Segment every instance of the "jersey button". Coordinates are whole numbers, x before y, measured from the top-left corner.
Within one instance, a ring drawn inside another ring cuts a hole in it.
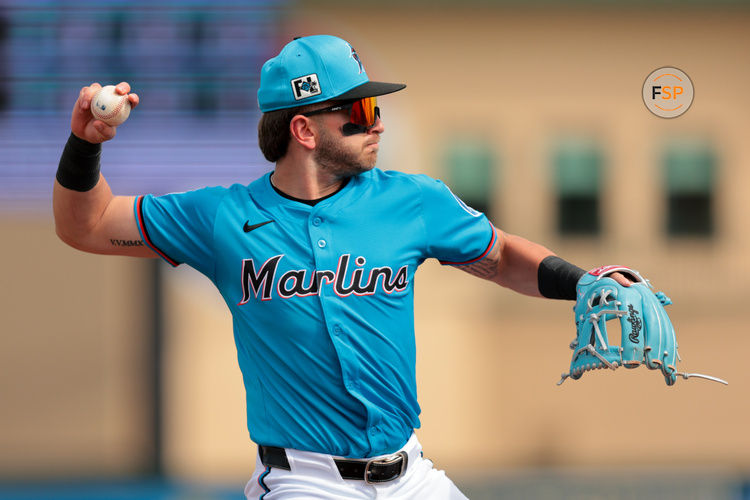
[[[341,335],[342,331],[341,327],[337,325],[338,326],[335,326],[333,330],[334,330],[334,334],[338,336],[339,335]]]
[[[322,219],[319,217],[315,217],[312,222],[314,226],[320,226],[322,222]]]
[[[317,243],[320,248],[325,248],[327,243],[326,242],[324,239],[319,239]]]

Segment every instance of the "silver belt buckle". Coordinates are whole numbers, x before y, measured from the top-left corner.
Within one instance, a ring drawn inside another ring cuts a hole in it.
[[[400,452],[381,458],[374,458],[368,461],[366,465],[364,481],[368,484],[377,484],[392,481],[402,476],[408,464],[408,456],[406,452],[400,450]],[[389,466],[396,463],[401,459],[401,467],[398,474],[388,479],[382,480],[372,480],[370,476],[371,474],[371,468],[373,464]]]

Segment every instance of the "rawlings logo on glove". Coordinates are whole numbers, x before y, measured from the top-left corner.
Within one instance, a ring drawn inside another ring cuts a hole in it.
[[[579,379],[584,372],[605,368],[614,370],[621,366],[634,369],[644,363],[649,369],[660,369],[668,386],[674,385],[678,375],[684,378],[698,377],[726,384],[722,379],[696,373],[685,373],[676,371],[676,363],[680,359],[674,329],[664,307],[673,303],[663,292],[654,293],[649,284],[637,271],[621,266],[604,266],[586,273],[577,283],[577,299],[574,310],[577,335],[570,346],[573,352],[569,373],[563,373],[559,385],[567,378]],[[621,346],[612,345],[607,327],[607,321],[619,321]],[[608,276],[616,272],[622,273],[635,282],[627,288]]]
[[[629,314],[628,319],[631,323],[631,332],[629,336],[630,341],[635,343],[639,342],[639,336],[641,329],[642,325],[642,321],[638,316],[638,311],[636,311],[632,305],[628,305],[628,310]]]

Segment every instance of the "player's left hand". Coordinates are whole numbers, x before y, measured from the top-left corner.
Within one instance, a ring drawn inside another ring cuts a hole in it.
[[[628,287],[636,282],[636,281],[630,279],[620,272],[613,272],[610,277],[616,281],[618,283],[623,286]]]
[[[673,385],[678,377],[701,377],[726,384],[724,380],[700,374],[679,372],[675,368],[680,358],[674,329],[664,307],[673,303],[663,292],[654,293],[649,283],[637,271],[621,266],[604,266],[588,272],[579,281],[576,288],[577,296],[574,312],[577,334],[570,346],[573,352],[569,373],[563,374],[558,386],[567,378],[579,379],[584,372],[605,368],[616,369],[621,366],[634,369],[642,364],[652,369],[661,371],[668,385]],[[620,345],[613,344],[614,338],[610,338],[607,326],[612,319],[620,328]]]

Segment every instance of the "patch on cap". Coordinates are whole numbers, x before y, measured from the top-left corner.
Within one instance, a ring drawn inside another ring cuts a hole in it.
[[[292,80],[291,83],[295,100],[300,100],[318,95],[322,92],[317,74],[312,74],[306,75]]]

